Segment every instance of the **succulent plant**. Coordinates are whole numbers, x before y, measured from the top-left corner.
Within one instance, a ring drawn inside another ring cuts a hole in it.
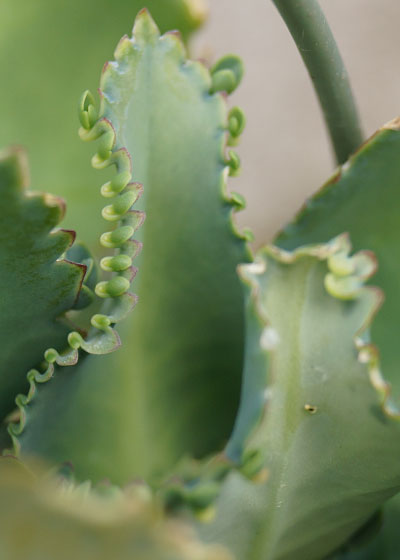
[[[400,177],[400,120],[389,122],[363,144],[346,75],[333,96],[323,57],[305,60],[313,74],[340,165],[333,176],[271,244],[252,254],[250,232],[238,230],[232,214],[244,207],[242,196],[227,189],[227,178],[238,174],[240,163],[235,150],[246,119],[238,107],[229,108],[228,96],[242,80],[242,61],[230,54],[209,68],[202,62],[189,60],[179,33],[161,32],[146,9],[136,17],[132,37],[123,36],[101,76],[99,108],[90,91],[84,93],[79,104],[80,139],[97,142],[92,164],[96,169],[114,168],[99,190],[106,203],[101,213],[108,227],[101,237],[101,263],[69,230],[56,229],[64,214],[63,202],[55,196],[29,191],[25,151],[14,147],[3,150],[0,159],[0,271],[0,332],[2,342],[0,408],[2,418],[0,476],[0,557],[9,560],[115,559],[120,560],[364,560],[397,558],[397,537],[400,444],[396,347],[399,273],[396,255],[399,228],[397,194]],[[275,0],[297,42],[314,40],[297,29],[327,32],[326,23],[315,1],[288,4]],[[171,8],[187,10],[190,3],[175,1]],[[328,55],[336,48],[330,37]],[[349,124],[349,133],[336,119]],[[334,64],[343,64],[336,52]]]

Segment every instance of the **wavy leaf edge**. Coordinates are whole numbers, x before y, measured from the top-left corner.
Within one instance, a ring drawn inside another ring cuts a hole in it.
[[[28,525],[33,533],[21,548],[33,546],[33,552],[47,559],[55,554],[60,538],[65,538],[66,533],[73,540],[75,552],[82,543],[82,538],[95,539],[97,545],[89,545],[85,550],[93,559],[104,548],[117,541],[118,553],[128,559],[135,550],[135,535],[139,535],[137,552],[142,553],[144,548],[160,557],[193,560],[233,560],[228,551],[220,545],[203,543],[187,520],[169,517],[162,504],[146,485],[138,481],[122,489],[107,483],[92,486],[87,482],[78,484],[59,473],[49,472],[47,466],[39,462],[23,463],[13,457],[0,457],[0,491],[4,508],[0,512],[3,528],[1,550],[12,551],[21,549],[20,532],[8,529],[18,521],[22,529]],[[35,511],[35,519],[33,523],[29,513],[33,507]]]
[[[16,208],[22,212],[31,203],[52,214],[52,218],[48,222],[42,222],[36,224],[37,229],[30,232],[32,236],[38,235],[38,239],[43,238],[28,258],[34,258],[35,253],[44,248],[49,254],[43,253],[44,258],[35,262],[38,270],[44,267],[55,270],[59,268],[74,271],[75,278],[70,278],[71,283],[66,284],[65,288],[70,292],[69,298],[71,301],[53,314],[49,314],[55,325],[64,325],[66,331],[70,324],[68,313],[77,305],[80,295],[85,287],[89,264],[69,258],[69,253],[75,245],[76,233],[72,230],[58,227],[65,215],[66,205],[64,198],[38,190],[31,190],[28,160],[25,148],[18,145],[10,145],[0,151],[0,162],[11,171],[10,177],[6,175],[4,185],[6,193],[8,188],[15,199]],[[60,284],[59,289],[64,288]]]
[[[114,254],[101,259],[100,268],[105,272],[113,272],[111,280],[97,282],[94,291],[96,296],[105,299],[101,312],[105,307],[105,313],[93,315],[91,319],[92,328],[87,339],[75,330],[68,335],[68,348],[61,354],[51,347],[45,352],[43,370],[31,369],[27,374],[29,389],[27,395],[19,394],[16,398],[18,414],[12,416],[8,429],[12,442],[12,449],[4,450],[4,455],[20,456],[19,438],[27,424],[27,409],[34,399],[38,389],[37,385],[52,380],[56,366],[72,366],[78,363],[80,349],[89,354],[104,354],[115,351],[121,344],[119,336],[114,326],[128,314],[137,302],[137,297],[127,291],[137,271],[132,265],[132,259],[140,253],[142,244],[131,238],[144,221],[145,213],[132,208],[143,192],[143,184],[132,181],[132,158],[125,146],[116,149],[117,134],[112,122],[103,116],[103,89],[107,79],[107,69],[112,65],[123,64],[125,48],[132,49],[135,41],[150,33],[159,38],[160,33],[148,10],[144,7],[136,16],[131,39],[126,35],[121,38],[114,52],[115,62],[106,62],[103,68],[99,90],[100,108],[96,110],[96,102],[90,91],[86,90],[80,98],[78,115],[80,123],[79,135],[82,141],[97,141],[97,150],[91,161],[93,168],[101,170],[114,164],[116,173],[113,178],[102,185],[100,191],[102,197],[116,201],[103,207],[102,217],[109,222],[117,222],[116,228],[101,235],[100,242],[103,247],[115,249]],[[186,49],[178,32],[170,31],[161,36],[175,41],[183,56],[182,64],[192,64],[197,65],[207,87],[213,95],[220,97],[226,109],[226,121],[224,141],[221,147],[221,157],[225,167],[220,185],[221,202],[230,207],[228,225],[231,233],[237,238],[245,241],[249,260],[253,261],[253,252],[248,244],[255,237],[247,227],[240,231],[234,219],[234,214],[245,208],[245,201],[242,195],[228,190],[227,182],[228,176],[237,176],[240,170],[239,156],[229,148],[238,144],[245,125],[245,117],[240,108],[234,107],[229,110],[227,106],[228,94],[222,89],[215,89],[213,82],[213,68],[208,68],[203,61],[192,61],[186,58]],[[183,467],[188,475],[178,482],[176,475],[167,476],[159,488],[164,502],[172,510],[188,507],[200,519],[208,519],[211,514],[211,503],[216,495],[215,483],[225,478],[231,469],[241,467],[232,462],[222,453],[191,463],[191,468]],[[198,475],[199,470],[205,473],[206,483],[202,485]],[[179,494],[178,504],[174,498]],[[214,491],[209,492],[211,485]]]
[[[258,250],[253,263],[239,265],[238,270],[239,276],[245,287],[247,288],[259,321],[263,328],[260,340],[260,346],[268,354],[274,351],[274,328],[262,306],[259,295],[259,286],[256,277],[264,273],[268,264],[262,255],[273,259],[280,263],[290,265],[305,257],[314,257],[322,261],[327,261],[328,272],[325,277],[325,289],[333,297],[344,300],[356,299],[364,291],[373,292],[375,296],[375,303],[371,308],[368,316],[353,337],[353,341],[358,361],[366,366],[370,383],[377,395],[381,409],[384,415],[391,420],[400,421],[400,405],[396,405],[391,399],[391,386],[385,379],[380,367],[379,348],[369,340],[369,330],[385,299],[383,290],[378,287],[369,284],[365,285],[375,273],[378,267],[378,262],[374,253],[368,250],[362,250],[350,256],[352,247],[349,234],[344,233],[326,243],[308,245],[289,251],[270,244]],[[265,410],[265,404],[259,412],[259,419],[256,426],[247,435],[247,442],[260,424]],[[311,406],[307,409],[310,414],[315,412]],[[268,385],[264,388],[267,392]]]
[[[86,340],[77,330],[73,330],[68,334],[66,350],[60,353],[55,348],[47,348],[41,370],[35,369],[29,370],[26,377],[30,387],[27,394],[18,394],[15,401],[19,415],[18,420],[10,423],[7,428],[12,442],[12,449],[4,450],[3,455],[20,455],[19,437],[24,430],[27,422],[27,408],[34,398],[37,391],[37,384],[48,382],[54,376],[55,364],[62,367],[76,365],[79,359],[79,350],[81,349],[88,354],[105,354],[117,350],[121,343],[118,333],[114,327],[119,321],[123,320],[135,305],[138,297],[128,291],[137,271],[131,261],[141,251],[141,245],[132,238],[135,232],[142,224],[145,218],[145,213],[136,211],[131,208],[142,193],[142,185],[138,183],[131,183],[132,172],[131,157],[125,148],[114,150],[115,140],[115,132],[111,124],[100,121],[100,132],[96,138],[105,135],[107,148],[104,152],[104,142],[99,144],[98,150],[92,161],[94,167],[102,169],[114,164],[117,172],[113,184],[118,183],[119,191],[119,212],[111,217],[107,212],[111,208],[106,206],[103,210],[103,216],[110,221],[117,221],[117,227],[113,230],[102,234],[100,241],[103,247],[114,249],[113,255],[103,258],[100,263],[102,270],[113,274],[110,280],[97,282],[94,291],[97,297],[104,299],[101,310],[104,313],[96,313],[90,318],[91,328]],[[94,105],[86,102],[93,97],[85,91],[80,106],[81,123],[87,110],[90,110],[91,118],[95,113]],[[86,271],[87,266],[81,264],[77,264]],[[82,277],[81,287],[85,284]],[[87,125],[92,129],[92,123]]]

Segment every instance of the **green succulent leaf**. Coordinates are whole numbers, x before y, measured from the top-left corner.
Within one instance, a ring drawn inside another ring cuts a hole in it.
[[[28,2],[24,0],[3,0],[1,6],[0,31],[0,66],[7,77],[7,86],[0,89],[1,117],[0,146],[16,142],[28,147],[32,169],[32,183],[49,192],[62,196],[68,201],[68,212],[64,223],[79,232],[79,236],[98,254],[98,239],[102,229],[100,201],[97,196],[98,175],[88,164],[91,147],[82,145],[76,135],[76,121],[71,117],[76,102],[84,88],[96,89],[101,66],[123,33],[130,33],[133,15],[145,6],[149,7],[162,32],[177,28],[186,42],[207,16],[207,0],[78,0],[71,0],[58,4],[43,0]],[[66,37],[72,37],[66,49]]]
[[[400,274],[398,251],[400,243],[399,210],[400,156],[400,137],[399,120],[394,120],[383,127],[369,140],[343,165],[317,194],[309,200],[293,222],[283,230],[275,242],[284,249],[292,249],[308,243],[324,242],[345,231],[349,233],[356,250],[366,247],[375,252],[379,265],[375,282],[384,290],[385,302],[381,311],[372,325],[372,339],[379,349],[382,368],[385,378],[391,384],[392,398],[388,398],[387,407],[396,415],[400,410],[400,381],[397,349],[399,341],[398,318],[400,314],[399,280]],[[389,387],[381,387],[388,397]]]
[[[0,328],[1,348],[0,379],[2,389],[0,393],[0,415],[3,419],[13,407],[16,393],[27,389],[26,374],[28,370],[42,361],[44,352],[50,345],[62,351],[66,344],[68,329],[61,316],[76,304],[86,269],[84,264],[75,264],[61,257],[74,240],[74,232],[54,229],[63,217],[64,209],[63,201],[50,195],[27,191],[27,165],[24,152],[16,147],[0,153],[0,220],[2,225],[0,235]]]
[[[39,369],[30,369],[26,376],[29,386],[27,394],[18,394],[15,400],[19,413],[16,418],[11,419],[7,429],[12,441],[14,454],[19,455],[21,451],[21,439],[25,434],[25,428],[30,419],[32,406],[36,399],[39,385],[52,381],[56,366],[76,366],[79,356],[102,355],[115,351],[120,346],[120,340],[114,325],[124,319],[136,303],[137,297],[128,291],[136,270],[132,265],[132,258],[136,255],[139,244],[133,237],[136,231],[142,224],[145,214],[132,208],[141,193],[141,185],[129,182],[131,175],[131,162],[128,152],[124,149],[111,150],[111,145],[101,163],[102,166],[115,166],[117,171],[116,177],[119,193],[114,205],[105,207],[103,214],[117,224],[113,231],[102,234],[101,241],[105,247],[114,249],[114,254],[103,259],[103,267],[109,274],[107,280],[96,283],[97,276],[93,261],[84,247],[80,246],[70,252],[73,257],[86,262],[82,267],[88,271],[87,282],[81,291],[83,298],[76,298],[75,309],[80,309],[83,305],[93,303],[88,309],[88,332],[82,333],[75,330],[69,332],[66,347],[62,353],[51,347],[44,352],[44,359]],[[111,141],[114,145],[114,132],[110,123],[105,122],[102,131],[108,139],[112,131]],[[98,301],[99,297],[104,302],[100,307],[101,313],[95,312],[99,309]],[[110,217],[109,208],[114,209]],[[78,317],[82,321],[82,315],[78,313]]]
[[[116,61],[106,64],[102,77],[100,118],[95,122],[91,97],[86,93],[81,102],[81,137],[91,140],[100,137],[98,151],[93,160],[95,167],[105,167],[111,154],[125,149],[131,154],[133,180],[143,182],[143,193],[137,203],[137,216],[148,215],[138,234],[135,252],[144,247],[136,261],[139,269],[135,283],[139,304],[120,332],[126,343],[114,356],[85,358],[79,366],[58,372],[49,384],[43,385],[28,412],[30,421],[19,439],[25,453],[38,453],[55,462],[72,461],[80,478],[100,479],[106,476],[118,483],[124,483],[135,475],[152,477],[168,471],[183,454],[203,456],[222,448],[231,430],[239,401],[244,325],[241,285],[236,274],[236,264],[250,260],[245,236],[238,234],[233,225],[232,213],[241,203],[239,197],[226,194],[226,179],[230,164],[224,150],[229,134],[228,112],[224,95],[210,92],[212,83],[209,71],[199,62],[187,61],[181,40],[174,32],[161,36],[149,14],[143,10],[137,18],[132,39],[122,38],[115,53]],[[102,186],[101,193],[111,201],[102,216],[111,223],[119,215],[121,186],[131,179],[124,169]],[[103,244],[108,245],[115,233],[102,236]],[[106,271],[110,264],[107,259],[101,264]]]
[[[242,61],[237,55],[227,55],[216,62],[216,64],[211,68],[212,83],[211,87],[213,91],[223,91],[230,93],[236,89],[242,80],[244,70]]]
[[[86,272],[77,301],[75,302],[74,309],[80,311],[91,305],[96,300],[95,293],[95,288],[98,278],[98,268],[94,258],[85,245],[80,242],[77,242],[68,249],[66,253],[66,259],[75,263],[80,263],[86,267]]]
[[[400,489],[399,461],[400,457],[399,424],[385,410],[381,394],[376,389],[376,380],[380,375],[374,349],[369,342],[368,328],[382,301],[382,292],[377,288],[363,285],[376,268],[375,260],[370,253],[360,252],[351,257],[348,236],[340,236],[327,244],[304,247],[291,253],[272,247],[262,250],[254,263],[240,268],[247,288],[247,308],[250,339],[247,343],[244,382],[241,406],[234,432],[227,448],[227,454],[237,461],[244,452],[259,449],[266,482],[257,485],[236,474],[229,475],[217,504],[217,514],[214,523],[202,529],[206,538],[227,544],[239,559],[290,560],[294,558],[321,559],[337,548],[368,520],[378,507]]]
[[[398,531],[400,520],[400,496],[398,495],[387,501],[382,510],[378,512],[361,532],[355,535],[345,547],[344,551],[332,554],[328,560],[397,560],[399,548],[398,543]]]
[[[108,560],[112,558],[123,560],[232,560],[230,555],[219,546],[207,546],[200,543],[190,528],[181,521],[166,518],[146,486],[135,485],[122,492],[110,486],[91,490],[89,485],[75,486],[42,474],[40,479],[14,460],[2,459],[0,463],[0,554],[3,559],[46,560],[71,560]]]

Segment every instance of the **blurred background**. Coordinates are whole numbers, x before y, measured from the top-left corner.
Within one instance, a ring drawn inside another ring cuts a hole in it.
[[[247,200],[247,209],[238,215],[239,224],[251,225],[256,234],[256,244],[265,242],[292,217],[303,201],[329,178],[335,165],[321,113],[307,73],[291,37],[272,2],[268,0],[213,0],[211,4],[210,19],[195,41],[196,49],[212,49],[216,57],[232,51],[242,56],[245,62],[246,73],[242,84],[231,100],[243,108],[247,117],[247,124],[239,150],[242,162],[242,176],[231,180],[230,186],[244,194]],[[321,0],[320,5],[324,11],[340,49],[351,80],[365,134],[369,136],[380,126],[400,114],[400,74],[398,70],[400,5],[399,0]]]
[[[99,213],[101,205],[98,186],[106,180],[104,173],[90,169],[90,159],[95,147],[81,144],[77,136],[77,105],[81,92],[88,87],[96,90],[103,61],[110,59],[120,36],[130,32],[134,15],[146,0],[74,0],[51,3],[46,0],[3,0],[0,4],[0,64],[2,75],[0,93],[0,146],[17,143],[28,147],[33,188],[63,195],[69,202],[65,226],[76,228],[81,238],[93,246],[97,243],[98,233],[103,227]],[[230,188],[240,191],[247,198],[247,209],[237,217],[241,225],[251,226],[256,235],[256,245],[265,242],[290,219],[306,197],[316,190],[332,174],[334,163],[321,114],[306,71],[286,27],[270,0],[209,0],[209,20],[191,42],[192,55],[213,60],[228,52],[238,53],[244,59],[246,70],[245,78],[231,101],[245,109],[247,126],[238,150],[242,161],[242,176],[230,180]],[[321,0],[321,4],[331,25],[349,72],[366,136],[370,135],[382,124],[400,114],[400,75],[398,68],[400,0]],[[158,22],[168,29],[176,20],[189,29],[195,28],[202,13],[189,14],[179,8],[180,0],[147,0],[147,4]]]

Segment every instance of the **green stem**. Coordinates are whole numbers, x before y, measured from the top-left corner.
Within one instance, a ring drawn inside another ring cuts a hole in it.
[[[325,119],[338,163],[343,163],[359,146],[363,140],[358,114],[345,67],[334,38],[324,15],[316,0],[272,0],[285,22],[296,44],[313,82]]]

